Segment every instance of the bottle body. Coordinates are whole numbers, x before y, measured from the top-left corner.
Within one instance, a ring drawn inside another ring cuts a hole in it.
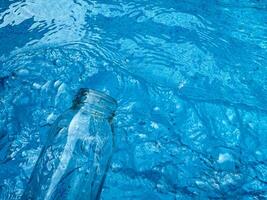
[[[93,112],[92,106],[92,102],[88,105],[74,107],[66,112],[56,120],[49,133],[49,136],[46,144],[42,150],[32,174],[28,185],[22,198],[24,200],[81,200],[89,200],[99,199],[103,184],[109,165],[113,150],[113,133],[111,123],[105,116],[97,111]]]

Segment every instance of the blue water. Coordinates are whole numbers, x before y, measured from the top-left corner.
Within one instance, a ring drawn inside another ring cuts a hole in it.
[[[27,183],[41,148],[46,140],[47,130],[59,115],[70,106],[74,94],[82,87],[89,87],[101,90],[115,97],[119,105],[115,118],[116,149],[102,193],[102,200],[137,200],[229,199],[256,200],[267,199],[267,2],[263,0],[212,0],[208,1],[194,0],[94,0],[0,0],[0,200],[19,200]]]

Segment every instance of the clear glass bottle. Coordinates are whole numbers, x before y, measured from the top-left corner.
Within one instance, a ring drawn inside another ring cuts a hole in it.
[[[113,140],[114,134],[112,126],[112,121],[117,105],[116,101],[106,94],[90,89],[82,88],[78,92],[71,108],[61,115],[55,122],[51,128],[46,145],[43,148],[35,166],[28,185],[22,197],[23,200],[92,200],[99,199],[112,154],[114,141]]]

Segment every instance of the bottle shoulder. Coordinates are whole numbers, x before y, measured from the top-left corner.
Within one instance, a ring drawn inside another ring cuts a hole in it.
[[[58,138],[67,137],[84,137],[89,135],[96,134],[93,132],[99,132],[100,136],[101,135],[105,133],[110,131],[108,131],[110,128],[110,124],[107,119],[101,118],[103,117],[98,117],[81,109],[77,110],[69,109],[60,115],[56,120],[52,126],[48,134],[48,142],[50,142]]]
[[[64,132],[62,131],[66,132],[68,127],[71,122],[73,118],[77,112],[73,110],[69,109],[65,111],[59,116],[58,117],[52,125],[48,133],[48,142],[50,142],[54,137],[60,133]]]

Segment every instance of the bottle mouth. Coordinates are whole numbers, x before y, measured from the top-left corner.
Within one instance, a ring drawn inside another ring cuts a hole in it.
[[[81,88],[77,93],[73,101],[73,107],[75,108],[80,107],[78,108],[83,107],[85,112],[86,111],[97,116],[101,116],[108,117],[108,118],[113,117],[117,108],[117,103],[115,99],[108,95],[102,92],[87,88]]]

